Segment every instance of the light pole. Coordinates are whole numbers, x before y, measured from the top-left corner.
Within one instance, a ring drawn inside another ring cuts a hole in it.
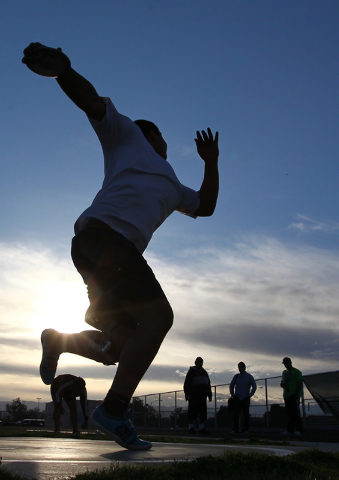
[[[37,409],[39,415],[39,399],[40,401],[41,397],[36,397],[36,398],[38,401],[38,411]]]

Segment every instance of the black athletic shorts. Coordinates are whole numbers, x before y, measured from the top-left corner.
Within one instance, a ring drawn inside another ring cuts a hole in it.
[[[110,320],[126,321],[131,320],[131,327],[134,321],[124,312],[123,305],[137,305],[157,299],[167,299],[151,268],[132,242],[121,234],[111,229],[91,228],[86,228],[73,237],[71,253],[73,262],[87,286],[90,303],[91,314],[106,323]]]

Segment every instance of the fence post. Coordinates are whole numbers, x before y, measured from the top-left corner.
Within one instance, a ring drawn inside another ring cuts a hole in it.
[[[215,422],[215,427],[216,429],[218,425],[217,424],[217,401],[216,386],[214,386],[214,406]]]
[[[267,380],[265,377],[265,395],[266,411],[266,427],[269,428],[269,419],[268,402],[268,397],[267,384]]]
[[[176,429],[177,425],[177,391],[175,391],[175,404],[174,419],[174,426]]]
[[[158,426],[161,427],[161,395],[159,392],[159,409],[158,409],[159,411]]]
[[[145,394],[144,401],[144,427],[146,427],[147,423],[147,397]]]

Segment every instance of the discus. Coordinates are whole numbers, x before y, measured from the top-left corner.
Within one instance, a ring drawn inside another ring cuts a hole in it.
[[[47,77],[56,78],[67,69],[72,65],[68,57],[61,50],[44,46],[42,46],[35,49],[34,53],[29,54],[27,58],[26,56],[21,60],[30,70],[39,75]]]

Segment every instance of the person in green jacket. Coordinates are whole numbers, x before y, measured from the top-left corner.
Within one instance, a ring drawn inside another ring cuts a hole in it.
[[[297,369],[292,366],[292,362],[289,357],[285,357],[282,362],[286,368],[282,374],[282,379],[280,384],[283,389],[283,394],[288,421],[287,422],[287,431],[282,433],[285,435],[301,435],[303,432],[303,427],[300,415],[300,399],[302,395],[303,384],[302,373]]]

